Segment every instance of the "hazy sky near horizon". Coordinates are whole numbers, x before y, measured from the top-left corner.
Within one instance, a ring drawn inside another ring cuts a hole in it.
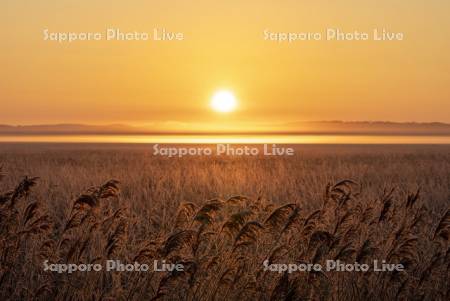
[[[235,1],[185,1],[181,0],[147,1],[75,1],[71,0],[47,1],[2,0],[0,4],[0,123],[15,124],[60,123],[90,123],[169,124],[173,127],[206,123],[211,125],[273,123],[301,120],[378,120],[427,122],[432,121],[450,122],[450,17],[450,2],[443,0],[422,1],[418,0],[340,1]],[[404,41],[297,41],[290,43],[264,40],[264,29],[273,32],[320,32],[324,36],[327,28],[337,28],[347,32],[355,31],[372,33],[375,28],[404,33]],[[133,31],[153,33],[154,28],[184,33],[184,41],[79,41],[69,42],[44,41],[44,30],[51,32],[100,32],[105,36],[106,28],[117,28],[124,32]],[[212,96],[218,89],[230,89],[238,99],[238,110],[226,115],[213,112],[208,105]]]

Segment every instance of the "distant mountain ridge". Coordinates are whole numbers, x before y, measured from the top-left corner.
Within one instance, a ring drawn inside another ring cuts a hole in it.
[[[411,122],[399,123],[401,122],[377,121],[314,121],[310,122],[305,122],[289,123],[288,126],[295,129],[300,133],[309,131],[313,134],[332,134],[375,135],[442,135],[446,136],[450,135],[450,124],[438,122],[423,123]]]
[[[189,134],[193,135],[202,134],[214,135],[239,134],[253,134],[257,135],[272,134],[295,134],[299,135],[303,134],[320,135],[421,135],[444,136],[450,136],[450,124],[438,122],[424,123],[409,122],[405,123],[396,122],[378,121],[304,121],[300,122],[293,122],[281,124],[266,125],[267,131],[223,132],[214,133],[201,131],[157,131],[144,127],[139,127],[121,124],[99,125],[73,124],[53,124],[31,125],[0,125],[0,135],[145,135],[176,135]]]
[[[127,133],[135,131],[139,132],[143,130],[134,127],[120,124],[104,125],[96,125],[74,124],[43,124],[41,125],[0,125],[0,134],[37,134],[41,135],[63,134],[67,135],[72,134],[112,134]]]

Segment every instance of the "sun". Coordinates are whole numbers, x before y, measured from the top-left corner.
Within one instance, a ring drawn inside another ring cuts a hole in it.
[[[211,102],[211,106],[214,111],[223,113],[227,113],[231,112],[235,110],[237,105],[237,101],[236,98],[232,92],[228,90],[222,90],[215,92],[215,93],[212,98]]]

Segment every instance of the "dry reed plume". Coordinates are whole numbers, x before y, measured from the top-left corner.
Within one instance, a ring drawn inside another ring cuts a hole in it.
[[[25,178],[11,191],[0,194],[0,299],[8,300],[250,300],[449,300],[450,245],[450,210],[435,214],[420,201],[420,191],[411,194],[405,199],[398,199],[394,190],[385,191],[376,199],[361,199],[360,193],[361,187],[355,181],[345,180],[327,186],[319,210],[307,210],[300,203],[291,203],[279,206],[262,197],[255,199],[239,196],[224,199],[214,199],[198,204],[184,202],[172,216],[171,228],[161,227],[157,230],[156,217],[149,216],[149,224],[140,224],[132,207],[123,205],[118,181],[111,180],[76,197],[63,217],[53,216],[38,195],[33,193],[33,187],[39,184],[39,178]],[[404,264],[405,272],[307,272],[281,273],[264,271],[262,263],[267,260],[271,263],[323,263],[328,259],[364,263],[375,259]],[[54,263],[100,263],[107,259],[153,264],[153,260],[164,260],[169,263],[182,263],[185,271],[159,272],[75,272],[71,274],[60,274],[43,270],[42,264],[44,260]]]

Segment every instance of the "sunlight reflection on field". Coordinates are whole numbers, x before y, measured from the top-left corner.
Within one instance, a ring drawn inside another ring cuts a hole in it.
[[[248,135],[224,136],[200,135],[156,135],[152,136],[148,135],[18,135],[16,136],[0,136],[0,142],[62,142],[85,143],[165,143],[188,144],[207,144],[224,143],[247,144],[280,143],[278,144],[450,144],[450,136],[394,136],[364,135],[266,135],[258,135],[254,136]]]

